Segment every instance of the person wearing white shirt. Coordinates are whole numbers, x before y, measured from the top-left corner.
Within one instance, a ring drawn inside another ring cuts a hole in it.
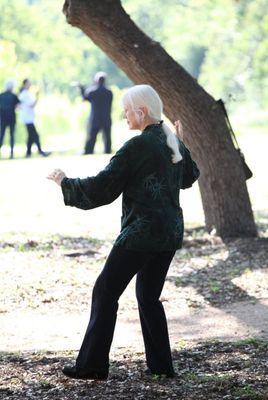
[[[41,147],[39,135],[36,129],[34,124],[35,114],[35,107],[38,101],[38,97],[35,98],[30,92],[29,90],[31,83],[29,79],[24,79],[20,92],[19,96],[20,106],[20,112],[21,120],[25,125],[28,133],[26,157],[31,157],[31,149],[33,144],[36,144],[39,154],[45,157],[51,154],[48,152],[44,152]]]

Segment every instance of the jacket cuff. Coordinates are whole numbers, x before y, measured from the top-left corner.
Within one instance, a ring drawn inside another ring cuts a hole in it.
[[[67,205],[71,206],[73,205],[72,196],[72,188],[71,179],[66,177],[64,177],[61,182],[61,187],[63,196],[64,204]]]

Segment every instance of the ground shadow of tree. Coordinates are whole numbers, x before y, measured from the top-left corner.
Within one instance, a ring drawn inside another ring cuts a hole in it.
[[[204,342],[173,352],[173,358],[176,372],[176,376],[172,381],[163,376],[147,375],[143,353],[134,353],[125,349],[116,355],[116,360],[111,360],[109,378],[106,382],[86,381],[76,381],[66,378],[61,372],[62,366],[73,361],[75,353],[71,351],[67,352],[52,352],[0,353],[0,367],[1,371],[0,384],[0,398],[13,400],[28,399],[64,400],[69,399],[103,399],[107,400],[144,399],[148,400],[176,398],[182,400],[220,400],[224,399],[265,400],[267,395],[266,372],[266,356],[268,349],[268,341],[256,340],[249,340],[237,342]]]
[[[268,309],[264,304],[260,303],[259,297],[253,290],[250,294],[245,288],[238,286],[235,280],[243,275],[247,275],[254,274],[254,271],[267,271],[268,265],[268,237],[231,239],[222,242],[219,238],[207,235],[206,236],[200,227],[198,230],[186,230],[184,248],[184,253],[180,257],[180,250],[177,254],[172,270],[166,279],[172,282],[178,287],[193,287],[198,294],[201,295],[206,303],[218,308],[228,307],[228,313],[232,315],[232,309],[231,304],[243,301],[247,301],[252,303],[258,305],[259,314],[256,319],[252,318],[250,322],[251,326],[258,330],[259,326],[257,320],[268,314]],[[234,317],[248,325],[248,316],[243,314],[239,315],[233,311]],[[267,232],[267,226],[263,225],[262,229]],[[188,268],[184,269],[183,264],[191,266]]]
[[[180,272],[180,256],[178,253],[178,274],[168,276],[167,280],[174,282],[176,286],[186,286],[190,285],[195,288],[197,292],[203,296],[211,305],[220,307],[228,303],[244,300],[256,301],[256,297],[250,295],[244,290],[233,283],[232,280],[236,277],[241,276],[244,272],[248,272],[256,270],[267,269],[268,253],[268,238],[244,238],[242,239],[230,240],[218,245],[208,241],[202,243],[202,248],[196,250],[196,241],[192,240],[192,247],[188,243],[189,252],[196,257],[208,257],[217,251],[220,247],[224,247],[228,254],[227,259],[219,261],[204,268],[193,270],[189,273],[184,274]]]

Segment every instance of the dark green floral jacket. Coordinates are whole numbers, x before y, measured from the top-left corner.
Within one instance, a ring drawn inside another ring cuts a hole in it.
[[[182,142],[180,142],[180,150],[184,160],[174,165],[171,160],[171,150],[166,144],[166,136],[160,124],[154,124],[146,127],[140,135],[134,137],[125,143],[122,147],[111,159],[105,169],[95,176],[82,179],[63,178],[61,185],[65,204],[86,210],[95,208],[113,202],[122,192],[123,196],[122,205],[121,231],[115,242],[115,246],[122,246],[127,249],[141,251],[168,251],[180,248],[182,244],[183,234],[183,217],[179,199],[180,188],[184,189],[190,187],[199,175],[199,171],[188,150]]]

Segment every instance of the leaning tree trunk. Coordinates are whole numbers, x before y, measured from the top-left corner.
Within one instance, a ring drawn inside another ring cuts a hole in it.
[[[63,11],[66,16],[68,23],[79,28],[117,64],[135,84],[147,83],[153,86],[158,92],[163,100],[165,113],[171,121],[181,119],[184,129],[184,138],[199,166],[201,171],[199,182],[207,229],[211,230],[214,226],[221,237],[244,236],[256,236],[257,232],[241,163],[233,145],[222,111],[212,97],[156,42],[139,29],[122,7],[120,0],[65,0]]]

